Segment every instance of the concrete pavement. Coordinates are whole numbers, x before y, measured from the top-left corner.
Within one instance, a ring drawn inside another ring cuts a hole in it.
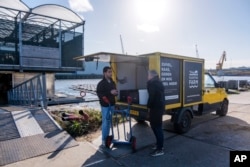
[[[169,166],[178,167],[187,166],[198,167],[202,166],[227,167],[229,166],[229,154],[230,150],[250,150],[250,112],[248,108],[250,107],[250,92],[242,92],[238,95],[229,95],[229,114],[225,117],[219,117],[213,113],[197,117],[194,117],[190,131],[182,135],[176,134],[172,131],[172,125],[170,122],[170,116],[164,116],[164,141],[165,155],[158,157],[152,157],[148,155],[152,151],[150,147],[154,142],[154,137],[149,127],[148,123],[142,124],[133,123],[133,131],[137,139],[137,152],[133,153],[130,147],[124,146],[116,146],[110,149],[104,149],[100,147],[100,136],[91,143],[87,142],[79,142],[79,146],[66,149],[60,151],[52,158],[50,158],[52,153],[6,165],[6,167],[19,167],[23,166],[42,167],[51,167],[62,166],[66,167],[93,166],[107,166],[111,167],[126,166],[130,167],[137,166],[142,166],[146,167],[155,166]]]

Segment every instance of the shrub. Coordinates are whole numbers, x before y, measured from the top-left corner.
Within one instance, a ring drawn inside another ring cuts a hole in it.
[[[67,131],[72,137],[79,137],[87,134],[93,132],[98,131],[96,130],[100,129],[102,123],[102,119],[101,112],[97,110],[93,109],[84,109],[86,110],[82,110],[89,115],[89,119],[88,120],[76,121],[62,121],[62,113],[74,114],[75,115],[80,117],[79,112],[78,110],[64,111],[54,111],[50,112],[54,115],[52,115],[55,119],[60,125],[63,129]],[[117,122],[118,124],[122,121],[122,117],[119,115],[116,117],[117,116],[113,116],[113,126],[116,126]]]
[[[101,115],[100,111],[99,111],[92,109],[88,109],[90,110],[85,110],[83,111],[89,115],[89,119],[88,120],[78,121],[70,121],[70,123],[66,126],[65,130],[74,137],[78,137],[91,132],[95,131],[99,129],[101,125]],[[75,114],[79,116],[80,118],[80,116],[76,110],[75,113]]]

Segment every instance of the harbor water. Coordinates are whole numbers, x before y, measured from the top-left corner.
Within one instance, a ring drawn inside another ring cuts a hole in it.
[[[78,97],[80,97],[80,91],[71,89],[72,86],[83,85],[97,85],[98,83],[101,79],[65,79],[61,80],[59,79],[55,81],[55,92],[58,93],[63,93],[67,95],[72,95]],[[221,81],[238,80],[248,80],[246,81],[250,82],[250,76],[214,76],[214,78],[217,82]],[[97,102],[94,102],[88,103],[88,106],[91,106],[95,108],[98,106],[99,108],[99,104],[96,100],[98,100],[97,96],[94,94],[88,93],[87,92],[85,97],[84,97],[86,101],[95,101]]]
[[[97,83],[102,79],[67,79],[59,80],[59,79],[55,81],[55,92],[58,93],[62,93],[68,95],[77,96],[75,97],[80,97],[80,91],[71,89],[72,86],[83,85],[89,84],[92,85],[97,85]],[[84,98],[86,102],[73,104],[70,104],[70,106],[74,106],[74,108],[78,108],[81,109],[85,107],[100,110],[100,107],[98,99],[96,95],[90,93],[86,93],[86,95]]]
[[[69,95],[80,96],[80,92],[75,90],[70,89],[71,86],[75,85],[86,84],[90,84],[97,85],[98,83],[101,79],[67,79],[63,80],[56,80],[55,83],[55,91],[57,92],[61,92]],[[219,76],[214,76],[214,78],[217,82],[220,81],[238,80],[247,80],[249,83],[250,81],[250,76],[223,76],[217,77]],[[92,93],[87,93],[86,96],[86,98],[91,99],[97,98],[96,95],[90,94]]]
[[[69,87],[71,87],[75,85],[90,84],[97,85],[97,83],[102,79],[65,79],[63,80],[56,80],[55,83],[55,92],[65,93],[65,94],[69,95],[78,96],[76,97],[80,96],[80,91],[74,90]],[[96,98],[96,95],[90,94],[92,93],[87,93],[86,96],[86,98],[91,99]]]
[[[250,76],[213,76],[214,78],[217,82],[222,81],[237,80],[248,80],[246,81],[250,82]]]

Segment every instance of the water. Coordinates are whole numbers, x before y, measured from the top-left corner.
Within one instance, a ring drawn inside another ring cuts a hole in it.
[[[56,92],[62,92],[70,95],[79,96],[79,91],[75,91],[69,88],[70,87],[73,85],[86,84],[96,84],[102,79],[74,79],[70,80],[69,79],[65,80],[56,80],[55,83],[55,88]],[[216,81],[220,81],[237,80],[248,80],[246,81],[250,82],[250,76],[213,76]]]
[[[57,92],[61,92],[69,95],[80,96],[80,92],[75,90],[70,89],[70,88],[72,85],[87,84],[96,84],[102,79],[74,79],[70,80],[56,80],[55,83],[55,91]],[[248,80],[246,81],[250,82],[250,76],[214,76],[214,78],[216,81],[220,81],[237,80]],[[86,94],[86,98],[92,99],[93,98],[97,98],[96,95],[95,95],[88,93]]]
[[[66,79],[68,80],[56,80],[55,83],[55,92],[57,93],[59,92],[64,93],[68,95],[72,95],[78,97],[80,97],[80,91],[78,91],[70,89],[70,88],[72,85],[89,84],[96,84],[102,79],[74,79],[70,80]],[[74,106],[74,108],[76,108],[83,109],[84,107],[91,108],[98,110],[100,110],[100,106],[99,101],[95,101],[96,100],[98,100],[98,98],[97,96],[90,93],[86,93],[86,96],[83,98],[87,101],[92,101],[94,100],[94,102],[87,102],[76,104],[72,104],[69,106]]]
[[[70,89],[70,88],[72,85],[89,84],[94,84],[98,85],[96,84],[102,79],[74,79],[70,80],[68,79],[66,80],[56,80],[55,83],[55,92],[61,92],[66,94],[75,96],[79,97],[80,96],[80,92],[75,90]],[[96,98],[96,96],[92,94],[88,93],[86,94],[86,98]]]
[[[79,97],[80,95],[80,91],[78,91],[70,89],[70,87],[73,85],[86,84],[96,84],[96,86],[101,79],[73,79],[71,80],[56,80],[55,83],[55,92],[61,92],[66,94],[75,96]],[[250,76],[214,76],[214,78],[217,82],[219,81],[238,80],[248,80],[246,81],[250,82]],[[87,101],[96,100],[98,99],[97,96],[89,93],[87,93],[85,97],[86,102]],[[99,106],[99,102],[93,102],[88,104],[84,103],[85,106],[86,105],[92,108],[99,109],[100,105]],[[81,106],[84,105],[82,104],[78,104]]]
[[[248,80],[246,81],[250,82],[250,76],[213,76],[216,81],[219,82],[217,81],[222,81],[237,80]]]

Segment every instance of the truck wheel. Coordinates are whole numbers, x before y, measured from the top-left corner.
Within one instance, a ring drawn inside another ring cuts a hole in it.
[[[216,110],[216,114],[220,116],[226,116],[226,115],[228,111],[228,101],[226,100],[224,100],[221,105],[221,108],[218,110]]]
[[[176,131],[176,132],[180,133],[184,133],[188,131],[190,129],[191,125],[191,116],[189,112],[187,111],[185,111],[181,116],[180,121],[176,123],[174,123],[174,128]]]

